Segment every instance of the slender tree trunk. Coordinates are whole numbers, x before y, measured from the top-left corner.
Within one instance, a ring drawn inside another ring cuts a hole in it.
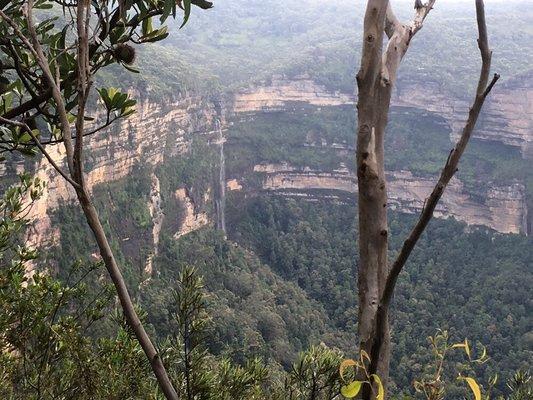
[[[390,88],[380,86],[380,69],[387,1],[372,1],[368,2],[364,26],[363,56],[360,70],[357,76],[358,92],[358,121],[357,144],[358,207],[359,219],[359,272],[358,276],[359,316],[358,332],[360,341],[360,349],[370,354],[374,336],[374,321],[383,288],[388,272],[387,254],[388,250],[387,193],[384,165],[384,134],[387,122],[388,108],[388,100],[390,100]],[[388,331],[384,339],[384,350],[380,355],[378,374],[386,380],[389,362],[389,336]],[[369,391],[370,387],[365,386],[364,391]]]
[[[450,154],[435,188],[427,200],[417,223],[406,240],[398,256],[389,271],[388,254],[387,190],[384,166],[384,141],[392,91],[400,64],[414,35],[420,30],[426,17],[433,7],[435,0],[430,0],[423,4],[416,2],[414,20],[409,24],[401,24],[394,14],[388,0],[368,0],[365,18],[361,67],[357,75],[358,95],[357,165],[359,222],[359,262],[358,283],[359,313],[358,330],[360,341],[360,349],[370,357],[369,374],[377,374],[386,388],[389,375],[390,349],[389,308],[397,279],[411,252],[432,217],[433,212],[447,185],[457,170],[458,163],[472,134],[485,99],[498,79],[497,74],[489,84],[491,53],[488,45],[483,0],[476,0],[477,21],[479,33],[478,42],[482,58],[482,66],[476,96],[460,139]],[[376,389],[369,385],[364,385],[361,398],[368,400],[375,398]],[[384,33],[388,38],[387,47],[383,50]]]
[[[116,262],[114,255],[102,226],[97,212],[85,188],[84,186],[76,191],[81,206],[87,221],[95,237],[101,256],[116,290],[121,305],[128,324],[132,329],[151,365],[153,371],[166,398],[170,400],[178,400],[178,397],[167,374],[166,370],[158,353],[145,330],[143,325],[136,312],[132,301],[121,272]]]
[[[88,55],[88,43],[90,20],[90,7],[88,2],[78,2],[76,7],[77,47],[77,56],[78,80],[77,84],[78,100],[78,106],[75,127],[75,142],[73,143],[71,127],[58,81],[55,79],[38,37],[33,20],[33,0],[28,0],[28,5],[26,9],[26,18],[32,43],[22,36],[21,38],[34,55],[40,66],[52,90],[52,94],[60,118],[63,141],[65,147],[68,172],[63,171],[51,158],[43,147],[39,146],[44,155],[51,161],[54,167],[74,188],[87,221],[95,237],[102,258],[117,292],[118,297],[128,324],[132,329],[148,359],[155,376],[162,391],[168,400],[178,400],[177,394],[170,380],[160,357],[137,314],[124,280],[102,226],[97,212],[91,200],[86,183],[84,174],[83,147],[85,107],[88,98],[91,85],[91,70]]]

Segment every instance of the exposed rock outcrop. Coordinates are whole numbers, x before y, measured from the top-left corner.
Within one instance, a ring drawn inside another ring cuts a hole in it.
[[[152,237],[153,247],[147,258],[144,271],[149,280],[153,272],[153,260],[158,254],[160,235],[163,223],[164,217],[163,211],[161,205],[162,201],[161,194],[160,181],[154,172],[151,177],[151,187],[148,207],[150,215],[151,216],[153,225],[152,230]]]
[[[189,142],[189,135],[212,131],[215,117],[220,114],[220,106],[199,96],[185,95],[171,102],[140,102],[134,115],[106,131],[88,139],[87,178],[90,186],[112,181],[125,177],[132,171],[133,166],[141,162],[147,169],[165,161],[165,155],[181,153]],[[531,157],[533,152],[533,81],[533,72],[501,84],[489,100],[480,128],[476,132],[476,137],[488,140],[496,140],[520,148],[526,157]],[[436,213],[441,216],[453,216],[473,224],[484,224],[502,232],[522,232],[526,215],[523,187],[517,183],[506,187],[494,186],[488,191],[488,197],[483,204],[472,200],[457,180]],[[276,75],[268,84],[252,87],[229,96],[227,112],[231,114],[256,112],[283,108],[294,102],[302,102],[318,106],[354,104],[354,96],[337,92],[333,93],[304,76],[293,81]],[[35,223],[28,233],[29,242],[35,245],[58,245],[60,241],[59,230],[52,225],[50,216],[54,209],[74,199],[74,192],[57,174],[46,160],[42,159],[36,166],[36,175],[49,184],[43,196],[33,207],[31,216]],[[355,178],[342,170],[325,173],[313,171],[302,172],[277,170],[264,172],[268,175],[264,187],[270,190],[283,190],[305,195],[304,190],[316,189],[324,192],[328,190],[351,193],[355,191]],[[454,131],[458,133],[469,107],[465,101],[450,99],[437,84],[426,83],[422,84],[405,84],[395,93],[394,104],[413,106],[437,112],[448,120]],[[409,176],[401,171],[390,176],[391,207],[408,212],[420,209],[431,183],[428,179]],[[204,224],[207,216],[192,214],[185,218],[183,233]],[[60,163],[65,157],[62,146],[49,147],[52,157]],[[231,181],[227,185],[230,190],[241,190],[239,182]],[[183,201],[188,209],[186,196],[179,196]],[[7,173],[3,167],[1,173]]]
[[[178,238],[202,227],[209,223],[209,218],[207,214],[203,212],[196,212],[194,205],[191,199],[188,195],[185,189],[181,188],[181,189],[176,190],[175,195],[180,202],[184,208],[183,222],[181,223],[181,227],[178,232],[175,233],[174,237]]]
[[[325,88],[315,83],[306,76],[303,76],[296,80],[289,80],[285,79],[281,76],[274,76],[270,84],[261,86],[254,86],[236,93],[233,100],[233,112],[237,113],[246,112],[255,112],[263,110],[283,109],[288,103],[295,102],[304,102],[312,105],[321,106],[331,106],[354,103],[353,96],[337,92],[332,93]]]
[[[479,126],[474,135],[477,139],[496,141],[519,148],[525,157],[533,158],[533,71],[514,78],[497,87],[491,95],[483,112]],[[263,111],[281,109],[292,102],[302,102],[319,106],[351,104],[355,103],[355,96],[348,94],[329,91],[306,76],[290,80],[280,76],[275,76],[270,83],[260,86],[253,86],[234,95],[233,108],[234,113]],[[402,82],[393,95],[392,104],[396,106],[411,106],[435,112],[444,117],[452,128],[452,139],[455,139],[461,130],[468,114],[469,102],[462,99],[452,98],[437,82]]]
[[[528,73],[515,77],[496,87],[489,97],[480,119],[480,122],[474,133],[474,137],[484,140],[500,142],[507,145],[518,147],[525,158],[533,158],[533,70]],[[393,105],[410,106],[421,108],[437,113],[445,118],[452,128],[453,139],[457,138],[460,133],[466,119],[470,104],[466,101],[452,98],[444,92],[439,84],[430,82],[422,83],[405,83],[396,90],[393,99]]]
[[[525,190],[523,185],[519,183],[514,183],[508,186],[493,186],[489,189],[485,200],[481,201],[472,198],[458,179],[454,178],[447,189],[435,212],[435,216],[441,218],[453,217],[470,225],[484,225],[503,233],[525,233],[526,211],[524,207],[525,201]],[[287,196],[303,197],[311,199],[322,198],[331,198],[346,201],[353,201],[353,197],[345,195],[357,193],[357,177],[347,169],[340,169],[330,172],[326,172],[307,169],[296,169],[287,164],[255,165],[254,171],[264,173],[263,189]],[[435,180],[430,178],[413,176],[409,171],[394,171],[387,173],[388,181],[389,204],[391,209],[407,213],[416,213],[420,211],[434,186]]]
[[[123,178],[128,175],[136,164],[142,163],[143,167],[150,169],[162,162],[166,156],[180,153],[188,146],[190,134],[200,134],[211,131],[216,113],[214,104],[198,96],[185,96],[174,101],[158,104],[150,102],[138,103],[135,114],[126,120],[117,123],[111,128],[87,139],[87,180],[89,187]],[[37,176],[49,184],[42,198],[37,201],[31,211],[30,218],[34,223],[27,232],[30,244],[48,247],[60,244],[59,230],[51,224],[51,216],[54,210],[61,205],[74,201],[75,197],[74,191],[57,173],[43,157],[35,167]],[[63,146],[58,145],[47,148],[51,155],[59,164],[63,164],[65,156]]]

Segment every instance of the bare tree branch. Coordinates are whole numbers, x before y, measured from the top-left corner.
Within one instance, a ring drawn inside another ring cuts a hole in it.
[[[373,354],[379,354],[380,338],[383,334],[389,307],[398,277],[406,263],[412,251],[431,219],[434,211],[448,184],[456,172],[460,159],[464,152],[471,136],[486,98],[498,80],[500,76],[496,73],[491,82],[487,84],[490,75],[491,53],[489,48],[483,0],[476,0],[477,21],[479,33],[478,43],[481,54],[482,64],[478,86],[473,104],[470,109],[469,116],[459,140],[450,154],[442,171],[439,179],[430,195],[427,199],[418,221],[405,241],[389,273],[376,315],[376,339],[372,350],[371,359]]]
[[[402,24],[396,18],[388,1],[368,0],[365,16],[361,67],[357,75],[358,93],[357,167],[358,187],[359,249],[358,294],[359,302],[358,329],[360,348],[370,354],[375,342],[375,322],[379,304],[389,272],[388,255],[387,192],[384,164],[384,142],[392,92],[396,79],[398,69],[414,35],[419,30],[435,1],[431,0],[425,5],[416,10],[414,18],[418,23]],[[390,360],[390,338],[387,320],[384,336],[380,337],[380,353],[373,356],[374,372],[382,378],[383,385],[387,384]],[[364,385],[362,392],[362,399],[371,399],[373,395],[370,385]],[[389,38],[386,48],[383,52],[383,39],[385,32]]]
[[[408,25],[399,23],[393,13],[390,4],[387,9],[387,23],[385,28],[389,39],[386,49],[382,57],[382,64],[381,79],[384,86],[394,85],[399,66],[410,44],[411,40],[422,27],[426,17],[432,9],[436,0],[429,0],[427,4],[417,9],[412,22]],[[390,23],[395,25],[393,30],[387,27]]]
[[[78,107],[75,127],[76,133],[76,138],[74,152],[74,166],[75,168],[74,175],[76,179],[84,187],[83,158],[83,143],[85,108],[89,93],[90,85],[89,79],[90,71],[88,52],[88,32],[90,13],[89,5],[85,2],[78,2],[77,7],[76,22],[78,39],[77,54],[78,80],[77,79],[78,102]]]
[[[394,283],[417,241],[432,217],[434,210],[446,187],[455,173],[461,157],[466,147],[474,129],[482,107],[487,96],[500,77],[496,73],[488,86],[487,84],[490,73],[491,53],[489,49],[488,42],[483,5],[483,0],[476,0],[476,7],[478,15],[477,19],[479,30],[479,46],[482,57],[482,67],[476,97],[470,110],[468,119],[458,142],[450,154],[439,179],[432,193],[429,197],[417,223],[404,243],[400,252],[391,269],[385,291],[383,294],[383,300],[390,299],[391,292],[394,288]]]
[[[15,22],[9,17],[0,9],[0,17],[5,20],[8,24],[13,30],[14,32],[21,40],[27,48],[34,56],[36,58],[38,58],[38,55],[36,51],[30,42],[30,41],[20,30]]]
[[[33,0],[28,0],[25,10],[26,19],[36,59],[40,66],[52,90],[52,94],[61,122],[62,139],[67,153],[67,163],[71,178],[76,184],[76,194],[89,226],[93,233],[99,249],[100,254],[116,290],[123,312],[128,324],[132,329],[144,352],[149,361],[161,389],[168,400],[178,400],[177,394],[169,378],[160,356],[152,342],[138,316],[122,274],[108,240],[98,214],[85,183],[83,171],[83,147],[85,107],[90,87],[90,78],[91,72],[89,62],[91,49],[88,42],[89,12],[90,3],[86,0],[82,2],[78,0],[76,17],[78,46],[77,51],[77,60],[76,85],[78,104],[76,124],[76,141],[74,145],[72,133],[60,87],[59,75],[54,79],[47,58],[44,53],[35,28],[32,14]]]
[[[22,129],[30,135],[35,144],[41,152],[47,159],[54,169],[68,182],[75,188],[79,188],[80,186],[70,178],[66,172],[60,167],[57,164],[49,154],[39,140],[34,134],[30,127],[26,123],[10,120],[0,116],[0,121],[6,124],[16,126]]]
[[[436,1],[437,0],[430,0],[420,8],[416,8],[415,16],[411,24],[411,31],[413,36],[422,28],[424,20],[432,9]]]

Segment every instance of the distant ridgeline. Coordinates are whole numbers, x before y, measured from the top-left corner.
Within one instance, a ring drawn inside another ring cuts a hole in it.
[[[168,48],[179,49],[181,60],[203,68],[219,78],[224,87],[242,87],[254,82],[269,80],[273,74],[285,75],[291,79],[306,72],[316,82],[333,91],[354,93],[354,72],[360,56],[364,3],[345,0],[326,2],[315,0],[288,1],[270,0],[255,2],[238,0],[217,5],[207,13],[194,13],[190,22],[181,32],[173,32],[165,42]],[[436,4],[420,35],[414,39],[399,76],[401,86],[403,82],[435,83],[447,93],[462,99],[471,99],[477,80],[479,64],[476,37],[475,8],[473,3],[443,1]],[[530,22],[533,17],[533,8],[521,1],[490,2],[486,4],[487,23],[490,29],[491,47],[494,51],[493,64],[494,70],[500,73],[504,81],[528,71],[533,63],[533,54],[530,50]],[[395,11],[399,18],[409,20],[412,16],[413,0],[399,0],[394,3]]]

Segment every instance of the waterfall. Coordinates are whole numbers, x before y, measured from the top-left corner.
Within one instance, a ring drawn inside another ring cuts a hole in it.
[[[225,212],[226,192],[225,160],[224,149],[224,139],[220,122],[217,118],[216,123],[216,127],[218,130],[219,138],[218,136],[218,141],[220,148],[219,172],[218,193],[218,197],[215,202],[215,206],[217,217],[217,229],[222,230],[226,234]]]

